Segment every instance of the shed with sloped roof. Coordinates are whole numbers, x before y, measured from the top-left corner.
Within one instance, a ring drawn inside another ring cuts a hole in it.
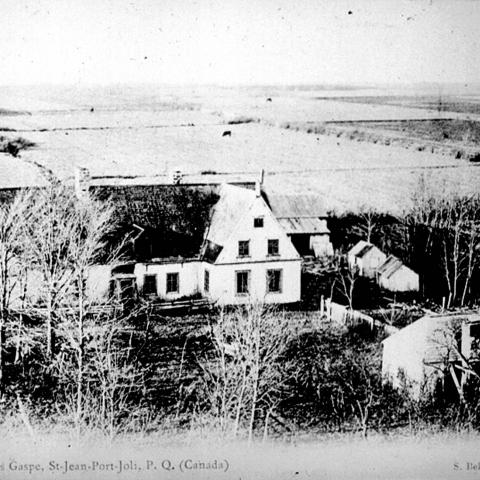
[[[354,268],[358,269],[360,275],[370,278],[375,278],[379,267],[386,261],[387,255],[374,245],[361,239],[357,244],[352,247],[347,253],[347,257],[350,268]]]
[[[380,286],[385,289],[394,292],[398,292],[419,291],[419,278],[418,274],[404,264],[401,260],[391,254],[382,265],[378,268],[377,275],[377,281]]]

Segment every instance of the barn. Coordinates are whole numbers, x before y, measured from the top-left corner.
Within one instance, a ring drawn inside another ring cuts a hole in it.
[[[317,257],[329,256],[333,255],[333,249],[330,239],[330,231],[327,226],[327,214],[323,202],[319,196],[311,195],[276,195],[266,194],[265,198],[271,210],[299,253],[303,256],[308,255],[313,255]]]

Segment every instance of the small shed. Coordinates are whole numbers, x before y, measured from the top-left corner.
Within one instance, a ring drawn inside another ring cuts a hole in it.
[[[382,376],[386,382],[390,382],[395,388],[406,388],[412,397],[418,398],[423,394],[435,394],[440,385],[445,389],[448,382],[460,389],[465,380],[465,374],[457,368],[462,364],[461,355],[468,360],[472,357],[472,345],[474,340],[479,337],[480,314],[476,312],[462,313],[429,314],[412,323],[383,340]]]
[[[380,287],[393,292],[400,292],[419,291],[419,277],[417,273],[402,263],[402,261],[391,254],[382,265],[378,268],[377,275],[377,281]]]
[[[350,268],[358,268],[359,274],[369,278],[375,278],[379,267],[386,261],[387,257],[383,252],[374,245],[363,240],[361,240],[347,252],[347,257]]]

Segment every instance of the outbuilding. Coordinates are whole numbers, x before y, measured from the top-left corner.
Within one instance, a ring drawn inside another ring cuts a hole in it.
[[[375,278],[379,267],[386,261],[387,255],[374,245],[361,239],[357,244],[348,251],[347,256],[348,264],[351,269],[357,268],[360,275],[370,278]]]
[[[417,273],[402,263],[400,259],[392,255],[390,255],[382,265],[378,268],[377,275],[377,282],[381,288],[394,292],[402,292],[419,291],[419,277]]]
[[[460,390],[467,379],[464,362],[462,358],[473,361],[476,353],[475,343],[480,337],[480,314],[476,312],[462,313],[429,314],[423,317],[386,338],[383,342],[382,374],[385,381],[390,383],[397,389],[406,389],[412,397],[419,398],[424,394],[431,395],[436,393],[440,387],[443,391],[449,387]]]
[[[330,239],[330,231],[327,226],[327,214],[322,200],[319,196],[311,195],[289,195],[269,194],[265,196],[267,203],[275,217],[301,256],[310,255],[317,257],[329,256],[333,255],[333,249]]]

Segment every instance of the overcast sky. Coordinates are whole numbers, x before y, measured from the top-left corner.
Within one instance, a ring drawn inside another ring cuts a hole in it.
[[[284,83],[445,82],[480,82],[480,2],[473,0],[256,0],[20,0],[0,0],[2,8],[0,18],[0,84],[149,82],[170,83]]]

